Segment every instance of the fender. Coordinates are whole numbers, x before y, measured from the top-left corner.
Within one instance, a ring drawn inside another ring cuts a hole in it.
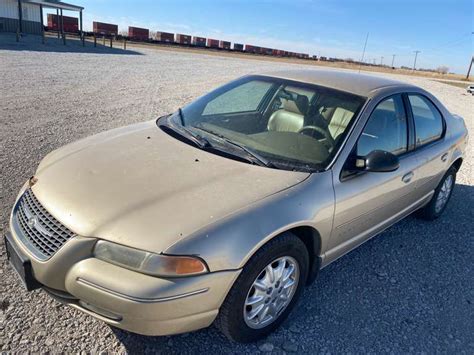
[[[312,174],[309,178],[297,185],[266,198],[236,212],[206,227],[168,248],[164,253],[177,255],[188,254],[196,255],[206,261],[210,271],[216,271],[242,268],[254,253],[270,240],[284,232],[299,227],[311,227],[319,233],[321,240],[319,251],[320,255],[324,254],[331,233],[334,213],[334,195],[332,183],[332,171]]]

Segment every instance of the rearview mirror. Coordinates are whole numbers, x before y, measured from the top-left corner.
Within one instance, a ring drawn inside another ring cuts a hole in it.
[[[355,163],[357,170],[363,171],[376,172],[389,172],[397,170],[399,167],[399,161],[398,157],[391,153],[386,151],[378,150],[374,150],[367,155],[363,157],[357,157]]]

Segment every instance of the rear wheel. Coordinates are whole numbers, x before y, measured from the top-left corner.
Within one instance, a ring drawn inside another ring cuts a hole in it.
[[[229,339],[240,342],[248,342],[255,341],[267,335],[279,326],[286,318],[294,306],[305,284],[308,272],[309,258],[307,250],[303,242],[293,234],[287,232],[276,238],[265,245],[248,261],[222,305],[216,322],[217,326]]]
[[[435,190],[435,192],[432,198],[428,204],[417,212],[417,215],[424,219],[429,220],[433,220],[439,217],[444,211],[452,194],[453,189],[455,185],[456,175],[456,169],[453,167],[451,167],[444,176]]]

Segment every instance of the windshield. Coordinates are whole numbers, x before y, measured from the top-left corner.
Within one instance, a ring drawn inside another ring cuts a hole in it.
[[[248,76],[232,82],[198,99],[170,117],[174,124],[179,124],[200,137],[204,137],[209,140],[215,138],[225,142],[229,146],[237,146],[271,163],[272,167],[294,170],[320,170],[325,168],[332,160],[364,102],[366,98],[324,87],[263,76]]]

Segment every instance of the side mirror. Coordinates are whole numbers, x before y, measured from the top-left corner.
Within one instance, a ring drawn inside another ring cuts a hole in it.
[[[391,153],[386,151],[378,150],[374,150],[367,155],[363,157],[357,157],[355,163],[356,169],[361,171],[378,172],[389,172],[397,170],[399,167],[399,161],[398,157]]]

